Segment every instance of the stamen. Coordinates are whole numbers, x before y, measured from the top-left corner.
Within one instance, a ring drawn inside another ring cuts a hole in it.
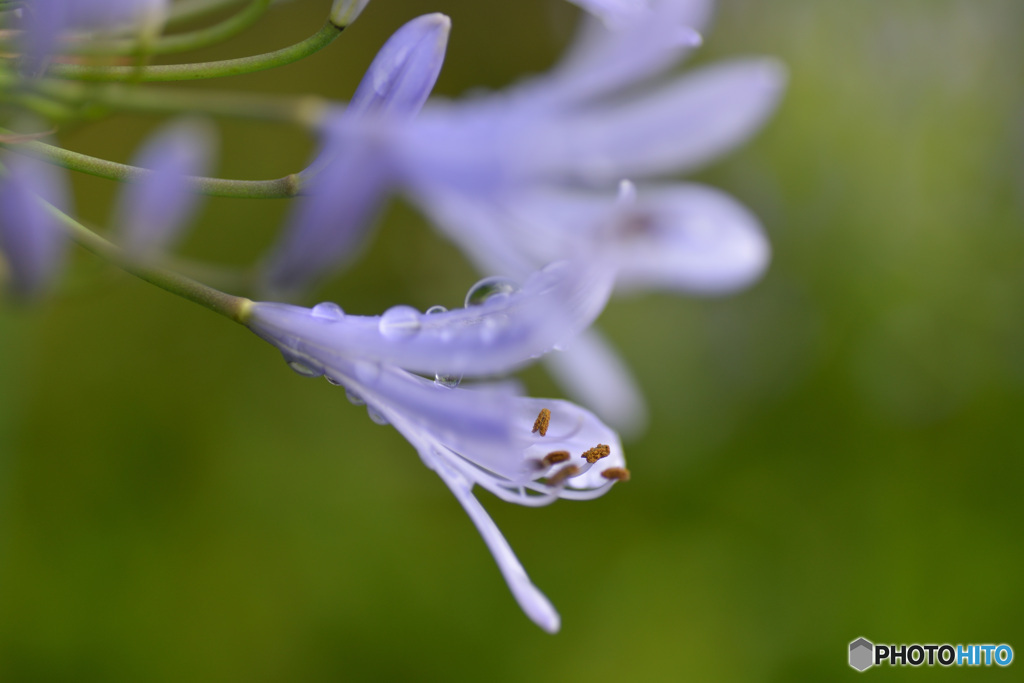
[[[607,479],[623,482],[625,481],[629,481],[630,477],[630,473],[628,469],[619,467],[612,467],[614,468],[609,468],[601,472],[601,476]]]
[[[542,460],[543,463],[548,466],[569,460],[571,456],[568,451],[560,450],[548,453]]]
[[[543,408],[536,419],[531,433],[535,433],[539,432],[541,436],[546,436],[546,435],[550,421],[551,414],[549,409]]]
[[[579,473],[580,468],[575,465],[567,465],[546,480],[549,486],[558,486],[564,483],[569,478],[574,476]]]
[[[581,457],[587,460],[588,463],[593,464],[598,460],[607,456],[610,454],[610,449],[609,445],[599,444],[598,445],[584,452]]]

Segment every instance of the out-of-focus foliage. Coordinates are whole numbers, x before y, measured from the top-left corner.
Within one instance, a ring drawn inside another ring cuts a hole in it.
[[[775,54],[791,68],[791,87],[776,118],[754,142],[699,176],[735,195],[764,219],[776,256],[766,279],[744,294],[710,301],[662,296],[614,301],[599,324],[624,351],[650,398],[653,425],[645,438],[626,445],[634,479],[597,502],[532,510],[483,499],[563,618],[562,634],[548,637],[520,614],[479,538],[446,489],[393,430],[373,424],[334,387],[289,373],[273,350],[229,323],[76,252],[71,275],[47,309],[0,311],[0,679],[7,681],[324,681],[355,680],[822,681],[850,674],[845,648],[857,636],[890,643],[1008,643],[1024,651],[1021,543],[1024,419],[1024,6],[1013,0],[894,0],[887,3],[724,0],[698,61],[739,54]],[[565,2],[377,1],[331,49],[282,70],[200,85],[348,97],[379,44],[403,21],[427,10],[450,13],[454,29],[439,92],[452,96],[547,68],[570,35],[576,11]],[[352,312],[377,313],[394,303],[457,305],[477,275],[407,207],[394,204],[364,260],[320,291]],[[188,254],[244,263],[269,244],[286,208],[282,201],[211,200],[184,248]],[[297,130],[246,123],[223,125],[221,174],[271,178],[302,166],[312,146]],[[313,32],[328,3],[297,0],[205,59],[263,51]],[[157,119],[124,116],[63,132],[68,148],[125,160]],[[78,177],[76,197],[86,218],[105,219],[114,183]],[[524,375],[537,395],[555,390],[540,371]]]

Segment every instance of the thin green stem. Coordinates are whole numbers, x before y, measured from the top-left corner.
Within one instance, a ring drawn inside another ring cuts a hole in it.
[[[249,93],[161,87],[133,86],[118,83],[92,84],[61,80],[43,79],[31,84],[35,90],[68,105],[92,105],[125,111],[152,113],[201,113],[215,116],[292,123],[308,128],[316,127],[330,108],[330,104],[326,99],[316,96],[280,96]]]
[[[316,34],[298,43],[273,52],[241,58],[200,63],[152,66],[141,68],[133,66],[118,66],[102,67],[61,64],[52,65],[47,71],[48,76],[75,80],[96,81],[162,82],[216,78],[240,75],[278,67],[298,61],[315,53],[332,43],[340,34],[342,29],[328,21]]]
[[[237,13],[218,23],[192,31],[160,37],[147,47],[148,54],[157,55],[177,53],[201,48],[221,42],[240,33],[260,19],[264,15],[271,4],[273,0],[251,0],[247,6]],[[72,47],[71,52],[77,54],[121,56],[136,56],[141,46],[138,41],[129,38],[115,41],[89,41]]]
[[[36,199],[60,224],[75,242],[121,269],[141,279],[176,295],[205,307],[243,325],[252,303],[249,299],[227,294],[183,275],[132,259],[119,247],[105,239],[56,207],[40,198]],[[0,163],[0,176],[7,174],[6,169]]]
[[[133,182],[141,179],[153,171],[94,157],[33,140],[24,142],[8,143],[0,142],[0,146],[7,147],[12,151],[28,155],[62,167],[113,180]],[[192,191],[212,196],[242,198],[283,198],[295,196],[300,192],[297,174],[271,180],[242,180],[201,177],[190,177]],[[0,128],[0,135],[11,134],[7,130]]]

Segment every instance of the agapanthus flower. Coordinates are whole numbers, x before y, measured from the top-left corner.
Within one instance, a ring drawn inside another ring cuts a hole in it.
[[[299,199],[286,226],[264,269],[264,285],[272,292],[279,293],[299,290],[329,270],[352,258],[386,193],[393,183],[394,171],[389,151],[369,137],[339,139],[335,130],[353,120],[407,120],[421,109],[436,81],[443,63],[450,25],[448,16],[436,13],[415,18],[397,30],[383,46],[369,67],[347,108],[324,128],[322,149],[310,167],[301,176],[307,197]]]
[[[0,255],[6,263],[10,290],[16,297],[25,300],[37,298],[48,291],[61,269],[68,241],[65,234],[54,215],[46,209],[40,199],[64,210],[69,208],[69,194],[63,171],[38,160],[14,154],[4,154],[0,160],[3,170],[0,176]]]
[[[198,205],[200,196],[191,190],[189,176],[207,176],[216,149],[215,134],[210,124],[198,119],[183,119],[166,125],[152,135],[137,153],[132,165],[152,171],[135,183],[127,185],[120,194],[114,219],[119,245],[130,255],[136,258],[150,258],[170,249],[179,239]]]
[[[477,527],[520,606],[533,621],[551,633],[559,629],[559,615],[528,577],[499,530],[471,491],[476,484],[506,501],[531,506],[547,504],[558,498],[583,499],[597,497],[628,476],[618,435],[589,412],[567,401],[526,398],[495,384],[459,385],[459,376],[488,376],[513,369],[568,339],[596,318],[611,290],[611,280],[600,266],[559,262],[531,276],[518,288],[503,280],[485,279],[469,292],[466,308],[448,311],[436,307],[424,313],[402,305],[377,316],[350,316],[330,302],[309,309],[280,303],[252,303],[244,315],[246,325],[279,349],[291,367],[305,376],[326,376],[331,383],[343,386],[353,402],[365,404],[374,421],[392,424],[416,449],[424,463],[445,481]]]
[[[567,55],[551,72],[502,91],[453,102],[430,102],[416,117],[398,121],[339,116],[331,124],[331,145],[357,159],[361,147],[373,145],[378,163],[345,166],[341,152],[331,174],[324,173],[325,191],[363,182],[358,173],[376,171],[374,201],[382,197],[380,175],[405,192],[484,271],[519,277],[547,262],[583,250],[606,253],[620,291],[657,288],[704,293],[726,292],[750,283],[764,271],[770,251],[757,219],[728,195],[700,185],[653,181],[664,175],[694,170],[744,142],[772,112],[784,86],[785,72],[774,59],[750,58],[709,65],[679,76],[666,74],[698,45],[711,8],[707,0],[651,0],[630,21],[612,27],[595,18],[586,19]],[[617,397],[599,413],[622,429],[639,428],[643,419],[642,397],[609,346],[590,332],[572,348],[546,358],[574,396],[595,395],[587,367],[597,360],[615,382],[599,395]],[[366,229],[366,224],[346,223],[346,240]],[[361,219],[371,214],[363,197],[353,215]]]

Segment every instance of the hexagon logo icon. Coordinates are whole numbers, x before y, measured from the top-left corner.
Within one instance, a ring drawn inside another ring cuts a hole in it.
[[[864,638],[859,638],[849,644],[849,665],[859,671],[863,671],[873,665],[873,644]]]

